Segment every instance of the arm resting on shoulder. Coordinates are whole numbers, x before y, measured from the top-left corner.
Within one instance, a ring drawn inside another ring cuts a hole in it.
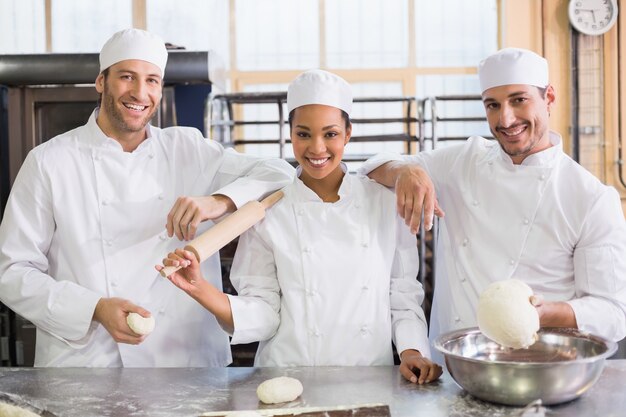
[[[389,161],[377,167],[367,174],[371,178],[380,184],[395,188],[398,214],[405,220],[405,224],[410,227],[411,233],[417,233],[423,214],[424,226],[428,231],[432,228],[434,216],[443,217],[444,213],[439,206],[436,198],[434,185],[425,170],[415,163],[404,161]]]

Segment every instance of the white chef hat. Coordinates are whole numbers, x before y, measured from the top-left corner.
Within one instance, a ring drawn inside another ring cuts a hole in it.
[[[104,45],[101,50],[99,57],[100,63],[100,72],[121,61],[125,60],[134,59],[146,61],[155,65],[161,69],[161,76],[165,75],[164,74],[168,56],[164,41],[158,36],[143,30],[137,29],[126,29],[115,33]]]
[[[345,111],[349,116],[351,112],[353,99],[351,86],[342,78],[332,73],[322,70],[317,69],[307,71],[297,76],[288,86],[287,99],[288,112],[305,105],[314,104],[318,104],[330,106],[338,108]]]
[[[548,61],[536,53],[525,49],[515,48],[504,48],[480,62],[478,69],[478,73],[480,82],[481,92],[494,87],[513,84],[526,84],[544,88],[549,85],[548,76]]]

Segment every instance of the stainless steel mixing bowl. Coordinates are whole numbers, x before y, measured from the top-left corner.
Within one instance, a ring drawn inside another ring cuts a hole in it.
[[[478,398],[492,402],[509,405],[525,405],[539,398],[545,404],[556,404],[572,400],[580,396],[596,382],[602,372],[606,359],[615,353],[618,344],[572,329],[559,329],[555,328],[543,329],[539,332],[539,340],[527,349],[517,349],[505,348],[483,335],[477,327],[450,332],[442,335],[435,340],[435,348],[444,354],[448,371],[457,383],[468,392]]]

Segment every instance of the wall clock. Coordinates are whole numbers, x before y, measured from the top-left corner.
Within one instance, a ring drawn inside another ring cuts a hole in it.
[[[568,11],[569,19],[572,26],[578,31],[584,34],[591,35],[600,35],[608,31],[617,22],[618,9],[617,0],[570,0]]]

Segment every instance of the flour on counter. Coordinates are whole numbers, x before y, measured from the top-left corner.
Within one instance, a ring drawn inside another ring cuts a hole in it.
[[[262,414],[259,413],[255,411],[236,411],[228,414],[224,417],[262,417]]]
[[[8,403],[0,402],[0,416],[5,417],[39,417],[39,415],[21,407],[16,406]]]

